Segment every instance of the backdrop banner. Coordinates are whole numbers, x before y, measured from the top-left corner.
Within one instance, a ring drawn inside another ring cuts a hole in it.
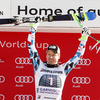
[[[30,60],[29,54],[27,46],[27,37],[29,32],[0,32],[0,100],[35,100],[35,87],[34,83],[35,81],[34,76],[34,72],[32,64]],[[86,50],[84,55],[82,59],[75,68],[71,71],[66,79],[64,89],[63,88],[62,100],[99,100],[100,98],[100,92],[99,94],[100,88],[100,79],[99,81],[100,73],[100,69],[99,64],[100,58],[99,60],[100,54],[100,44],[99,44],[91,38],[89,38],[86,46]],[[46,60],[46,50],[49,44],[56,44],[60,47],[61,51],[61,59],[59,60],[59,64],[61,64],[67,61],[72,57],[73,57],[77,50],[79,43],[78,38],[82,37],[80,33],[47,33],[37,32],[36,35],[36,47],[39,53],[41,59],[44,61]],[[92,36],[93,36],[99,40],[100,40],[100,34],[92,34]]]

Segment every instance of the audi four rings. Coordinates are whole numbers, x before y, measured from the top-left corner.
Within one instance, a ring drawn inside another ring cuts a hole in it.
[[[31,95],[24,94],[26,95],[20,94],[22,95],[17,94],[16,96],[15,94],[14,100],[33,100],[33,96]],[[71,100],[90,100],[90,97],[87,95],[73,95],[71,98]],[[0,100],[4,100],[5,98],[3,94],[0,94]]]
[[[33,81],[33,77],[31,76],[16,76],[15,78],[15,82],[18,83],[32,83]]]
[[[78,65],[87,65],[87,66],[91,64],[91,60],[87,58],[87,59],[82,58],[79,62]]]
[[[91,81],[92,80],[88,77],[73,77],[72,80],[73,83],[76,84],[89,84]]]
[[[73,95],[71,99],[72,100],[90,100],[90,97],[87,95]]]
[[[27,57],[18,57],[15,59],[15,63],[18,64],[32,64],[31,59]],[[91,64],[91,60],[87,58],[88,59],[84,59],[84,58],[80,60],[78,64],[79,65],[87,65],[87,66]]]
[[[27,94],[24,95],[20,94],[22,95],[17,94],[16,96],[15,94],[14,100],[33,100],[33,96],[31,95],[25,95]]]
[[[5,77],[4,76],[0,76],[0,83],[3,83],[5,81]]]
[[[18,57],[15,59],[15,63],[18,64],[32,64],[31,59],[27,57],[23,58],[25,57]]]

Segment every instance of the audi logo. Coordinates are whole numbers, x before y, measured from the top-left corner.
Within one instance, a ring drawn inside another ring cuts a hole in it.
[[[24,95],[20,94],[22,95],[16,94],[18,95],[15,95],[14,99],[17,100],[33,100],[33,96],[31,95],[26,95],[26,94]]]
[[[87,95],[73,95],[71,99],[72,100],[90,100],[90,97]]]
[[[73,77],[72,80],[73,83],[76,84],[89,84],[91,81],[92,80],[88,77]]]
[[[15,78],[15,82],[18,83],[32,83],[33,81],[33,77],[31,76],[16,76]]]
[[[15,59],[15,63],[18,64],[32,64],[31,59],[27,57],[23,58],[25,57],[20,57],[22,58],[18,57]]]
[[[2,94],[0,94],[0,100],[4,100],[5,98],[6,97]]]
[[[88,59],[83,59],[85,58],[81,59],[80,60],[78,64],[79,65],[87,65],[87,66],[91,64],[91,60],[87,58]]]
[[[5,81],[5,77],[4,76],[0,76],[0,83],[3,83]]]

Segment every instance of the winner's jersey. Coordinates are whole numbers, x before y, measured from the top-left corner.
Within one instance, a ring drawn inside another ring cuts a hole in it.
[[[32,43],[28,44],[29,54],[30,52],[30,58],[31,58],[34,70],[35,78],[35,82],[36,96],[36,100],[61,100],[61,97],[64,84],[66,78],[68,74],[76,65],[83,55],[84,54],[86,41],[81,41],[77,51],[75,55],[73,56],[75,57],[73,57],[63,64],[62,64],[57,67],[52,68],[48,68],[41,60],[35,47],[35,39],[33,38],[31,38],[31,42]],[[33,34],[34,36],[35,32],[34,29],[31,28],[31,34]]]

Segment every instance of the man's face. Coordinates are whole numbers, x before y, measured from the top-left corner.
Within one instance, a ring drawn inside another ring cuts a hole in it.
[[[56,55],[53,51],[49,50],[48,49],[46,57],[48,64],[52,65],[57,64],[60,57],[61,56],[57,53]]]

